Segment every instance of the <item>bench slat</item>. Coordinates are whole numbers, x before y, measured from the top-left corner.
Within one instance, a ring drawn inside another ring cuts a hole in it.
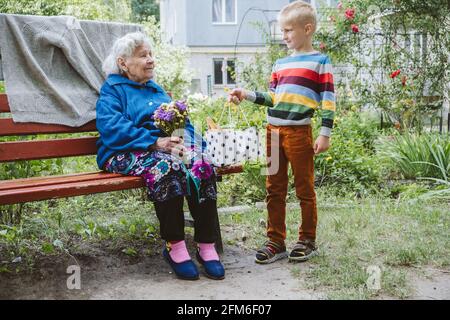
[[[87,132],[93,132],[97,131],[95,120],[92,121],[80,127],[72,127],[61,125],[51,124],[29,123],[18,123],[14,122],[12,118],[7,118],[5,119],[0,119],[0,136],[20,136],[36,134],[68,133]]]
[[[96,172],[78,173],[56,176],[50,176],[36,177],[17,179],[6,180],[0,181],[0,191],[4,190],[25,188],[57,184],[95,180],[115,178],[124,176],[120,174],[110,173],[102,171],[98,171]],[[232,167],[227,167],[217,171],[219,175],[223,175],[242,172],[243,171],[242,166],[236,166]],[[138,176],[136,179],[140,179]]]
[[[145,186],[144,182],[140,177],[124,176],[119,176],[121,177],[114,178],[77,182],[66,183],[24,188],[4,190],[0,190],[0,205],[4,205],[52,199],[68,197],[121,190],[139,188]]]
[[[7,142],[0,143],[0,162],[24,160],[47,159],[52,158],[76,156],[88,155],[92,155],[97,153],[96,143],[97,137],[84,137],[80,138],[60,139]]]
[[[235,166],[230,166],[218,168],[216,170],[218,175],[224,175],[228,174],[239,173],[243,172],[243,166],[241,165],[233,165]]]
[[[3,190],[24,188],[66,183],[75,182],[79,182],[93,180],[97,180],[114,178],[123,176],[123,175],[114,173],[110,173],[102,171],[95,171],[97,172],[78,173],[56,176],[50,176],[36,177],[16,179],[6,180],[0,181],[0,191]],[[235,166],[233,167],[229,167],[218,170],[218,175],[223,175],[235,173],[239,173],[243,171],[242,166]]]
[[[124,175],[118,174],[99,171],[95,172],[79,173],[56,176],[46,176],[36,177],[17,179],[6,180],[0,181],[0,191],[5,190],[12,189],[16,189],[41,186],[56,184],[61,184],[65,183],[86,181],[95,180],[107,179],[120,177]]]
[[[9,104],[7,99],[7,95],[5,94],[0,94],[0,112],[7,113],[11,112],[10,111]]]

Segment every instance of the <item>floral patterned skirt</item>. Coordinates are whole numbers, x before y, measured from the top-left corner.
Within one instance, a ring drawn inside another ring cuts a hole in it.
[[[105,170],[112,173],[117,173],[134,176],[141,176],[144,180],[147,187],[148,196],[150,201],[154,201],[163,202],[177,196],[196,196],[199,202],[201,203],[208,199],[217,200],[216,185],[216,177],[212,167],[206,160],[199,160],[187,165],[180,159],[170,154],[159,151],[143,152],[135,151],[131,152],[119,153],[110,158],[105,165]]]

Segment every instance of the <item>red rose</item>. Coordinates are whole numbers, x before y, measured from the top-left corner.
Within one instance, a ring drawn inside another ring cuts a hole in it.
[[[391,73],[390,77],[393,78],[394,78],[400,74],[400,70],[399,69]]]
[[[348,9],[345,11],[345,15],[348,20],[353,20],[355,15],[355,9]]]
[[[357,25],[356,24],[352,24],[351,27],[351,28],[354,33],[358,33],[359,31],[359,29]]]

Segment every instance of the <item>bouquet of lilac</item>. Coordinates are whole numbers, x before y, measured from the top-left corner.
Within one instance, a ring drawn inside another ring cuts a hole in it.
[[[186,122],[188,114],[188,106],[182,101],[173,101],[169,103],[162,103],[156,110],[153,116],[154,121],[156,126],[162,130],[169,136],[177,129],[184,129]]]

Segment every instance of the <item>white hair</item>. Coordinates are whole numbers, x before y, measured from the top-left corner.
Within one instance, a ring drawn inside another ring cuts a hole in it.
[[[131,57],[136,48],[140,46],[145,45],[151,48],[150,41],[144,33],[140,32],[136,32],[132,33],[129,33],[122,37],[116,40],[111,50],[111,52],[105,59],[102,65],[102,69],[106,76],[108,76],[111,74],[119,74],[123,71],[119,67],[117,61],[119,57],[126,58]]]

